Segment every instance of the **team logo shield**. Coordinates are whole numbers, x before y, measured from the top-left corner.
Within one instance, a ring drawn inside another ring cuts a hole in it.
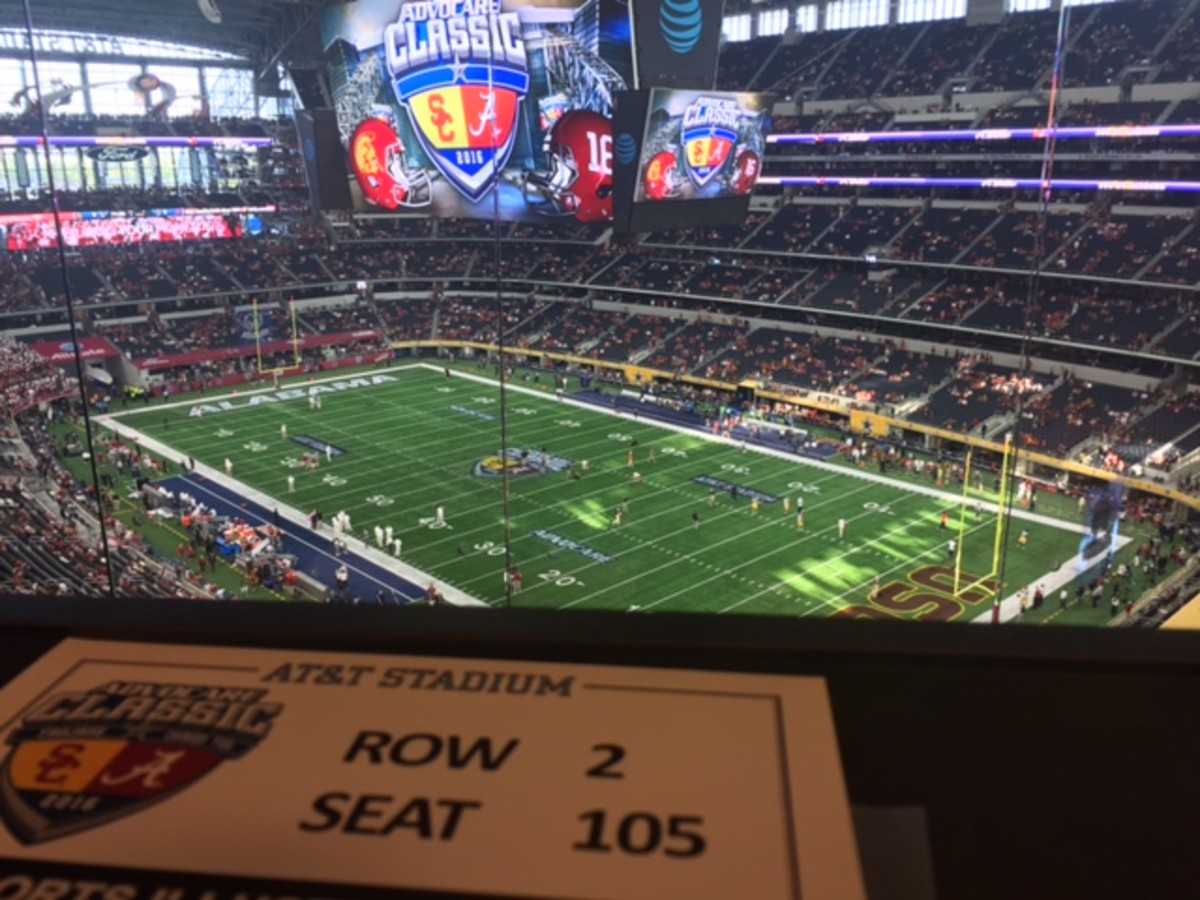
[[[186,789],[224,763],[247,754],[269,731],[280,705],[257,702],[266,692],[254,689],[195,688],[175,685],[137,686],[170,692],[135,696],[105,687],[90,692],[55,695],[37,706],[6,739],[11,749],[0,770],[0,817],[14,837],[26,844],[45,842],[104,825],[146,809]],[[206,699],[232,690],[241,700]]]
[[[529,73],[514,67],[499,65],[490,66],[480,63],[456,63],[435,65],[407,72],[393,81],[396,95],[405,107],[423,148],[443,176],[461,193],[472,201],[477,200],[491,188],[510,157],[515,141],[517,116],[521,100],[528,93]]]
[[[685,166],[690,178],[697,188],[703,188],[722,168],[728,160],[737,140],[737,130],[717,124],[708,124],[690,128],[684,128],[683,135]]]
[[[684,111],[681,131],[685,168],[690,179],[697,189],[703,189],[725,166],[730,159],[736,145],[741,118],[741,113],[736,100],[728,97],[702,96],[687,106]]]

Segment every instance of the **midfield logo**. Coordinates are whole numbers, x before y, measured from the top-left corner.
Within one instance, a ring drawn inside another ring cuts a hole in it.
[[[689,176],[697,188],[703,188],[722,168],[729,159],[737,140],[741,114],[736,101],[729,98],[701,97],[686,108],[683,115],[682,132],[686,168]]]
[[[493,187],[515,144],[518,108],[529,89],[529,75],[518,13],[502,11],[501,0],[415,0],[402,6],[399,21],[387,27],[383,36],[387,65],[398,101],[405,106],[425,152],[452,185],[473,202]]]
[[[283,705],[264,702],[266,690],[134,682],[111,682],[89,691],[54,694],[28,711],[6,742],[12,748],[0,769],[0,816],[14,837],[26,844],[45,842],[97,827],[138,812],[179,793],[222,764],[251,752],[270,732]]]
[[[484,477],[502,477],[506,468],[509,476],[521,476],[567,472],[571,464],[569,460],[535,450],[516,448],[508,448],[504,453],[486,457],[478,461],[474,468],[474,475]]]

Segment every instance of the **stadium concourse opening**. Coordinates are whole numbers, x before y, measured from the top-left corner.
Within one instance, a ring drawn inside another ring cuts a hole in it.
[[[0,14],[0,81],[14,105],[0,120],[0,330],[1,592],[468,605],[1037,624],[1158,625],[1196,594],[1200,460],[1197,192],[1196,16],[1171,0],[984,9],[987,4],[764,4],[726,12],[714,80],[656,85],[639,118],[621,104],[638,79],[627,15],[608,2],[547,16],[539,0],[462,7],[372,2],[302,6],[255,0],[227,9],[218,28],[196,8],[165,18],[146,0],[116,0],[127,34],[86,4],[29,3]],[[617,235],[620,197],[652,211],[659,231]],[[476,35],[462,59],[442,53],[457,33]]]

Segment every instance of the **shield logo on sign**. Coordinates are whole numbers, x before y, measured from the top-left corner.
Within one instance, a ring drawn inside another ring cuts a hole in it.
[[[444,177],[461,193],[473,202],[492,188],[510,156],[515,142],[517,115],[521,99],[528,93],[529,73],[516,67],[456,62],[450,64],[434,65],[408,71],[394,80],[393,86],[399,100],[406,108],[422,147]]]
[[[57,695],[48,699],[6,739],[13,749],[0,768],[0,818],[15,838],[28,845],[43,842],[95,828],[144,810],[186,789],[226,762],[248,754],[268,732],[281,707],[275,704],[225,703],[218,701],[118,697],[102,688],[82,694]],[[249,690],[242,694],[264,695],[264,691]]]
[[[0,783],[0,810],[13,835],[28,844],[54,839],[120,818],[161,800],[202,777],[225,759],[221,753],[154,742],[121,740],[59,739],[22,742],[5,765]]]
[[[722,168],[728,160],[737,140],[737,133],[734,129],[717,124],[703,124],[693,127],[684,127],[683,132],[685,167],[690,178],[697,188],[703,188]]]

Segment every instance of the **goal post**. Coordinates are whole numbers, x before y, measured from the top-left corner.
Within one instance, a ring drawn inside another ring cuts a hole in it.
[[[269,374],[276,377],[282,375],[290,368],[299,368],[301,364],[301,339],[299,329],[297,308],[294,300],[289,301],[289,317],[290,339],[292,354],[292,365],[281,367],[266,367],[264,360],[264,347],[262,321],[258,299],[253,300],[253,321],[256,347],[257,369],[260,376]]]
[[[997,511],[990,570],[984,575],[967,574],[965,580],[962,567],[967,531],[967,520],[973,459],[973,451],[967,452],[963,481],[963,490],[958,527],[958,538],[954,564],[954,596],[959,599],[968,592],[983,589],[998,596],[1001,587],[994,582],[1000,571],[1000,562],[1008,520],[1006,513],[1011,492],[1010,473],[1013,454],[1012,435],[1005,435],[997,501]]]

